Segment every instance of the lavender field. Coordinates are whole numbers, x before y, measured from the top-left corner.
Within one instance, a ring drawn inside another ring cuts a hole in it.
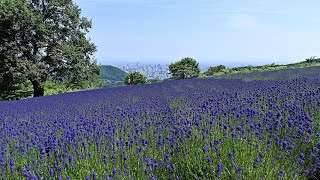
[[[154,84],[111,88],[73,93],[0,103],[0,179],[309,179],[317,175],[320,165],[320,67],[264,73],[247,74],[223,78],[209,78],[171,81]],[[257,80],[258,76],[266,80]]]

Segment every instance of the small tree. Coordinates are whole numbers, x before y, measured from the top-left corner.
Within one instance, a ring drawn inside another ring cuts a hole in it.
[[[179,61],[171,64],[169,67],[169,70],[173,77],[173,78],[177,79],[181,79],[194,78],[199,76],[201,70],[200,70],[198,62],[194,59],[189,57],[186,57]]]
[[[221,71],[226,69],[227,68],[223,65],[219,65],[219,66],[210,67],[206,73],[204,73],[208,76],[210,76],[220,72],[223,72]]]
[[[147,81],[147,77],[143,74],[140,72],[130,72],[132,73],[128,73],[124,80],[124,83],[128,85],[144,84],[145,84],[149,81]]]

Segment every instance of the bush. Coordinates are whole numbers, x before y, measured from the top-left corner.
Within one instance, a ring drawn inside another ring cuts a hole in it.
[[[208,76],[210,76],[216,74],[220,72],[223,72],[221,71],[226,69],[227,68],[223,65],[219,65],[219,66],[210,67],[207,72],[204,73]]]

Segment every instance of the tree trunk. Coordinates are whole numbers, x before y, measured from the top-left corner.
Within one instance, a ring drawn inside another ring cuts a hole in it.
[[[33,86],[34,92],[33,98],[34,97],[39,97],[44,95],[44,90],[41,86],[39,82],[36,80],[32,80],[30,79],[31,82]]]

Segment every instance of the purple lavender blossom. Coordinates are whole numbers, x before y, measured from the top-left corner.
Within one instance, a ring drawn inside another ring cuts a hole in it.
[[[242,174],[242,170],[243,171],[242,167],[237,167],[236,171],[238,175],[239,174]]]
[[[218,164],[217,167],[216,173],[219,177],[220,176],[224,168],[224,165],[222,164]]]

